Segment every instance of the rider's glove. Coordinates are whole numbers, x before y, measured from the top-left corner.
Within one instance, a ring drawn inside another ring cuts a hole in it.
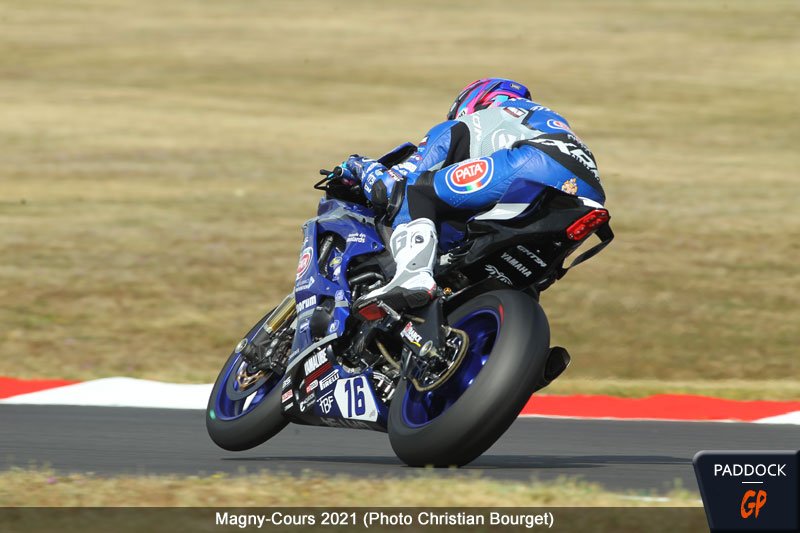
[[[355,154],[348,157],[348,159],[343,162],[341,166],[347,173],[350,173],[353,179],[359,182],[363,181],[365,162],[367,158]]]

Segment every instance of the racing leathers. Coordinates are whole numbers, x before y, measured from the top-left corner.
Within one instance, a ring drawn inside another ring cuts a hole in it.
[[[402,187],[403,196],[392,222],[394,230],[390,247],[397,263],[397,273],[390,283],[366,295],[356,306],[362,307],[379,299],[394,307],[418,306],[428,302],[435,288],[431,270],[436,256],[438,228],[445,219],[462,219],[491,207],[502,208],[502,197],[516,179],[531,181],[603,204],[605,200],[594,156],[573,132],[565,119],[548,108],[526,99],[510,99],[495,107],[490,107],[434,126],[420,142],[416,152],[401,164],[387,168],[376,160],[353,156],[344,165],[361,182],[365,195],[376,205],[386,205],[397,187]]]

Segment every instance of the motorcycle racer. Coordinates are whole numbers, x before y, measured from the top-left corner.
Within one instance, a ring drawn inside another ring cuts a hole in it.
[[[360,298],[354,305],[358,310],[380,300],[396,310],[421,306],[429,302],[436,288],[432,272],[439,242],[439,231],[443,219],[465,220],[475,213],[498,208],[497,218],[514,218],[514,203],[499,203],[515,180],[528,180],[552,187],[602,205],[606,200],[593,154],[573,132],[564,118],[548,108],[532,101],[528,88],[515,81],[499,78],[486,78],[470,83],[456,98],[447,115],[447,120],[431,128],[412,155],[401,164],[388,168],[375,160],[353,154],[342,165],[343,171],[359,181],[366,196],[372,204],[385,209],[394,229],[389,246],[396,263],[396,273],[390,282]]]

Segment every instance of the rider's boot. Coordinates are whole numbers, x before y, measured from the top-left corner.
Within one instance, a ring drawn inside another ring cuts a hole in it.
[[[397,266],[395,275],[389,283],[359,298],[355,305],[358,310],[380,301],[397,311],[412,307],[420,307],[430,302],[436,287],[432,269],[436,257],[437,245],[437,235],[435,225],[430,219],[421,218],[397,226],[390,239],[390,249]]]

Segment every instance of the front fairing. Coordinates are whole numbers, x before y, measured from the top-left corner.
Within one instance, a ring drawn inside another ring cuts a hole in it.
[[[350,314],[351,295],[347,277],[348,266],[355,257],[384,251],[384,245],[374,226],[374,212],[365,206],[339,200],[323,198],[319,203],[318,214],[303,225],[304,238],[297,272],[294,292],[297,312],[295,336],[284,382],[282,399],[285,415],[298,423],[369,429],[385,430],[388,407],[382,403],[373,389],[369,370],[359,374],[351,374],[340,365],[327,359],[321,349],[344,334]],[[316,307],[326,300],[334,302],[333,313],[325,337],[312,338],[310,322]],[[357,389],[366,396],[368,408],[364,413],[348,412],[346,397]],[[337,244],[332,248],[325,265],[320,265],[318,246],[324,235],[333,234]]]
[[[329,342],[344,333],[346,321],[350,314],[351,296],[346,274],[351,261],[357,256],[381,252],[385,248],[374,226],[374,213],[368,208],[357,204],[330,199],[321,199],[318,209],[318,216],[311,219],[303,225],[304,237],[295,285],[295,298],[297,306],[297,322],[296,333],[289,361],[289,369],[309,351],[311,347]],[[332,298],[335,302],[334,312],[326,337],[314,341],[309,330],[309,323],[314,310],[325,298]],[[319,262],[318,245],[323,234],[334,234],[343,247],[335,246],[329,255],[326,266],[327,276],[323,274]]]

